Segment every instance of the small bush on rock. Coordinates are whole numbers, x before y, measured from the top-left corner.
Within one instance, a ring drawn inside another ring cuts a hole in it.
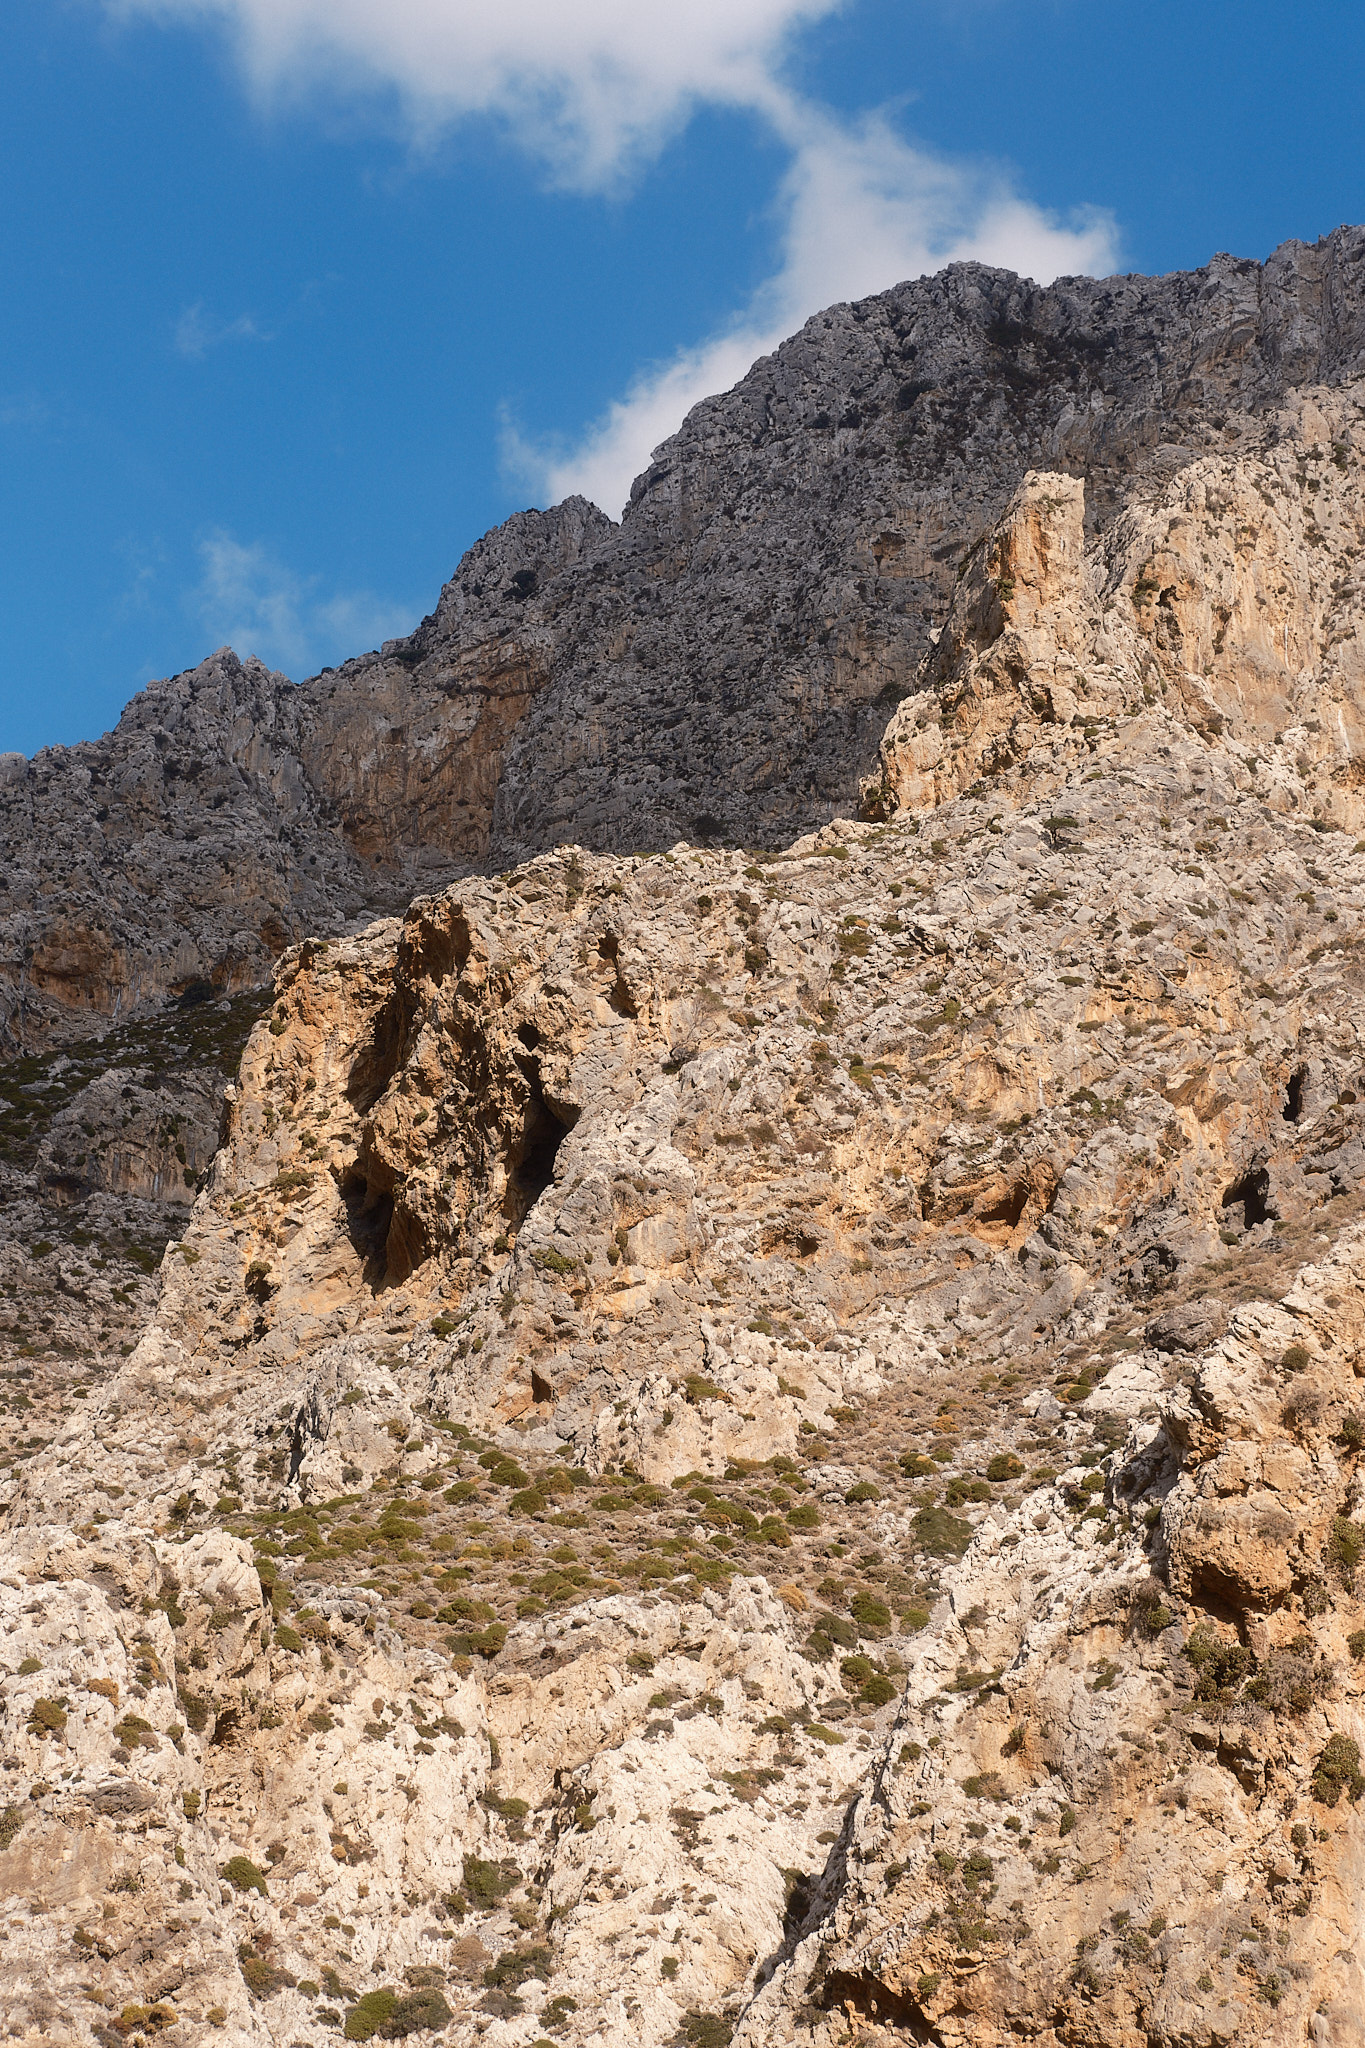
[[[1329,1550],[1334,1562],[1346,1573],[1353,1573],[1359,1564],[1365,1549],[1365,1529],[1345,1516],[1339,1515],[1334,1518],[1329,1545]]]
[[[1311,1778],[1311,1788],[1314,1798],[1328,1807],[1336,1807],[1343,1790],[1355,1802],[1365,1790],[1365,1778],[1360,1769],[1360,1749],[1354,1739],[1339,1733],[1330,1737],[1319,1756]]]
[[[244,1855],[238,1854],[230,1859],[221,1869],[222,1878],[239,1892],[257,1891],[263,1898],[268,1896],[266,1880],[262,1871]]]

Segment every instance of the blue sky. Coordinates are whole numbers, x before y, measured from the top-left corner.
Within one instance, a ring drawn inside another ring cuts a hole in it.
[[[298,677],[414,625],[470,540],[513,509],[583,487],[617,514],[630,476],[701,391],[722,387],[811,311],[967,253],[1032,271],[1189,268],[1221,248],[1252,256],[1365,216],[1365,15],[1355,6],[1149,2],[1141,11],[1056,0],[705,0],[678,7],[622,0],[130,0],[7,0],[0,36],[0,751],[95,735],[147,679],[188,666],[226,639]]]

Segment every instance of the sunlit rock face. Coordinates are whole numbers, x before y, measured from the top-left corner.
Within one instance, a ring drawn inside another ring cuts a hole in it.
[[[224,654],[166,702],[236,721],[242,814],[282,930],[252,958],[255,996],[165,944],[160,892],[144,884],[98,959],[71,914],[45,957],[97,992],[112,960],[179,960],[200,976],[133,1017],[0,1067],[7,1180],[0,1304],[8,1424],[0,1547],[0,1985],[16,2039],[293,2042],[329,2037],[703,2048],[912,2040],[950,2044],[1358,2043],[1365,1515],[1365,1064],[1360,1005],[1365,862],[1355,764],[1362,455],[1349,236],[1187,279],[1032,287],[969,268],[821,318],[662,451],[619,533],[583,507],[525,517],[472,553],[413,643],[298,690]],[[755,665],[726,750],[686,666],[657,663],[654,744],[678,793],[709,748],[706,834],[650,798],[627,706],[650,643],[617,637],[594,671],[620,714],[593,755],[581,687],[632,549],[671,565],[636,611],[702,648],[707,504],[768,507],[747,618],[717,580],[738,653],[780,617],[759,569],[819,495],[782,492],[777,464],[820,447],[850,506],[883,457],[910,481],[875,517],[875,575],[836,521],[818,571],[903,623],[881,677],[838,669],[868,724],[782,726],[807,781],[762,781],[745,722],[778,671]],[[457,877],[431,821],[456,810],[454,758],[412,737],[437,644],[489,645],[494,606],[510,680],[486,751],[471,733]],[[941,567],[911,569],[915,438],[938,447],[943,508],[975,506]],[[842,411],[816,403],[752,409],[800,364],[844,363]],[[326,795],[303,710],[331,693],[351,810]],[[846,367],[897,333],[895,404]],[[146,698],[130,712],[145,794],[163,757]],[[206,863],[146,797],[145,846]],[[554,715],[576,723],[559,782],[540,781]],[[541,664],[514,721],[514,633]],[[406,736],[368,748],[363,691]],[[540,850],[516,839],[538,787]]]

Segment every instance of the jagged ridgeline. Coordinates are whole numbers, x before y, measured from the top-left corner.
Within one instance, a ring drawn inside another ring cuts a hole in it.
[[[662,448],[619,530],[581,503],[521,516],[473,550],[416,636],[298,688],[228,654],[139,698],[106,741],[12,765],[11,1063],[0,1072],[12,1428],[0,1573],[0,1983],[17,2039],[296,2046],[337,2037],[527,2048],[835,2048],[863,2044],[1360,2048],[1365,1584],[1365,748],[1365,234],[1178,278],[1032,285],[970,266],[823,315]]]
[[[966,264],[817,316],[730,392],[699,404],[638,481],[620,527],[582,500],[516,516],[471,548],[416,633],[296,687],[226,650],[132,700],[114,732],[93,743],[0,760],[0,845],[4,873],[0,1001],[8,1041],[24,1046],[162,1001],[202,979],[221,994],[262,983],[285,944],[403,904],[419,889],[566,842],[615,853],[663,848],[681,839],[776,847],[852,808],[884,726],[946,614],[965,553],[993,523],[1030,468],[1084,479],[1089,534],[1108,535],[1132,507],[1256,427],[1294,390],[1341,385],[1360,373],[1365,339],[1361,230],[1345,228],[1313,247],[1289,242],[1263,265],[1220,256],[1205,271],[1163,278],[1065,279],[1043,290],[1006,272]],[[1316,602],[1274,656],[1299,668],[1322,656],[1334,626]],[[1233,661],[1250,622],[1234,604],[1206,633]],[[1176,630],[1153,566],[1149,626],[1155,638]]]

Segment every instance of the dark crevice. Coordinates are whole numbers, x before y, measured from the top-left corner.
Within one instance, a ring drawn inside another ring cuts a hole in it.
[[[512,1166],[510,1187],[514,1195],[518,1222],[553,1182],[555,1164],[559,1148],[567,1134],[566,1128],[548,1109],[539,1095],[530,1105],[524,1133]]]
[[[1017,1227],[1027,1206],[1032,1191],[1030,1183],[1025,1179],[1014,1184],[1000,1200],[978,1212],[978,1221],[982,1223],[1002,1223],[1012,1230]]]
[[[1243,1215],[1245,1228],[1251,1229],[1269,1220],[1276,1212],[1271,1196],[1270,1172],[1265,1166],[1259,1166],[1248,1171],[1226,1189],[1221,1198],[1221,1206],[1225,1212],[1234,1212],[1240,1208]],[[1230,1213],[1230,1220],[1236,1225],[1236,1215]]]
[[[395,1000],[383,1006],[376,1017],[370,1040],[357,1056],[348,1075],[346,1086],[346,1096],[362,1114],[373,1106],[385,1091],[400,1063],[404,1026],[403,1010]]]
[[[348,1236],[362,1262],[364,1280],[373,1289],[378,1289],[389,1277],[388,1242],[394,1214],[394,1198],[391,1190],[375,1188],[357,1169],[343,1180],[340,1191],[345,1208]]]
[[[557,1155],[571,1125],[547,1103],[540,1079],[539,1061],[520,1054],[515,1061],[527,1083],[529,1093],[521,1133],[510,1149],[507,1211],[518,1225],[553,1181]]]
[[[1304,1091],[1307,1079],[1307,1069],[1301,1066],[1293,1072],[1288,1081],[1282,1115],[1284,1120],[1293,1123],[1297,1123],[1302,1113]]]

